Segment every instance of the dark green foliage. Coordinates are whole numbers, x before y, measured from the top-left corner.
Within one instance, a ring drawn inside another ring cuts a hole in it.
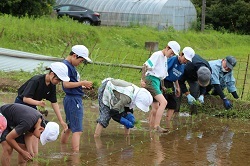
[[[208,27],[207,25],[214,25],[212,26],[215,30],[219,30],[233,32],[243,34],[250,34],[250,5],[249,0],[206,0],[206,16],[205,21],[206,23],[206,27]],[[201,21],[202,7],[202,0],[192,0],[196,8],[197,12],[198,19],[197,22]]]
[[[55,4],[55,0],[14,0],[1,0],[0,3],[0,12],[6,14],[10,14],[14,16],[20,17],[28,15],[28,16],[32,16],[36,17],[44,15],[48,15],[50,14],[52,10],[52,6]]]

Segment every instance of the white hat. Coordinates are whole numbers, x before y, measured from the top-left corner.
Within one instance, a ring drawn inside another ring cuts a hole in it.
[[[93,62],[92,61],[88,56],[89,56],[89,50],[83,45],[76,45],[72,47],[72,52],[73,52],[79,56],[84,58],[85,59],[89,62]]]
[[[144,112],[148,112],[149,111],[149,107],[152,103],[153,102],[153,98],[149,91],[144,88],[139,88],[139,90],[136,95],[134,101],[135,105],[141,110]]]
[[[70,79],[68,76],[68,68],[64,63],[60,62],[55,62],[51,64],[50,67],[50,68],[59,78],[60,79],[63,81],[69,81]]]
[[[6,129],[7,125],[7,121],[5,117],[0,113],[0,138],[2,134],[5,129]]]
[[[48,122],[46,125],[46,126],[40,137],[40,141],[42,145],[44,145],[48,142],[55,141],[57,138],[59,134],[59,125],[55,122]]]
[[[170,41],[168,44],[168,45],[173,51],[175,55],[179,55],[180,49],[180,45],[175,41]]]
[[[185,47],[182,52],[183,52],[185,58],[191,62],[192,62],[192,58],[194,57],[195,53],[195,51],[190,47]]]

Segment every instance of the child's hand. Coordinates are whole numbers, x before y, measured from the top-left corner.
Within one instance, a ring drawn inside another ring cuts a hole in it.
[[[92,88],[93,83],[90,81],[82,81],[83,85],[82,83],[82,86],[89,89]]]
[[[145,88],[146,87],[146,83],[142,78],[141,80],[141,87]]]
[[[46,104],[44,99],[43,99],[40,101],[39,102],[38,106],[45,107]]]

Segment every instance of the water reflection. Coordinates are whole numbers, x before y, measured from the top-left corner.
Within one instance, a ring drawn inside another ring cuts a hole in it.
[[[229,130],[229,126],[225,126],[223,130],[222,131],[221,135],[217,141],[216,142],[212,142],[208,147],[206,154],[207,154],[207,159],[210,164],[217,165],[217,166],[224,165],[231,165],[231,163],[229,160],[229,156],[233,141],[234,132]]]
[[[65,162],[66,163],[68,164],[66,165],[73,166],[77,166],[81,164],[81,159],[80,161],[81,154],[76,152],[72,152],[71,147],[67,144],[60,144],[61,151],[60,156],[61,154],[62,158]]]
[[[171,132],[167,134],[152,133],[148,131],[148,123],[142,123],[142,129],[132,129],[130,137],[124,137],[124,132],[117,123],[111,123],[108,129],[104,131],[102,137],[98,139],[94,139],[95,121],[98,115],[98,108],[91,108],[91,104],[88,105],[87,101],[84,101],[86,110],[85,114],[83,135],[81,142],[80,152],[76,154],[71,152],[71,148],[69,144],[61,145],[59,140],[44,146],[39,145],[39,157],[28,164],[37,166],[50,165],[56,165],[61,166],[70,165],[100,165],[104,166],[108,165],[125,166],[143,165],[147,166],[158,165],[183,165],[187,166],[200,165],[250,165],[250,145],[249,141],[250,135],[250,120],[245,121],[234,119],[222,119],[200,115],[193,117],[182,114],[173,118]],[[0,93],[0,102],[8,103],[13,102],[16,95],[6,94]],[[56,116],[53,111],[49,111],[48,120],[57,120]],[[12,157],[11,166],[15,166],[17,162],[17,153],[14,153]],[[137,119],[146,119],[148,115],[137,114]],[[3,149],[0,146],[0,154]],[[91,103],[96,102],[91,100]]]
[[[161,144],[160,138],[161,134],[159,133],[154,132],[150,132],[151,141],[150,143],[150,147],[154,153],[154,156],[152,158],[152,165],[160,165],[165,158],[165,153],[163,152],[163,148]]]
[[[110,152],[110,148],[107,144],[103,144],[102,138],[94,138],[95,142],[97,155],[96,159],[92,160],[93,161],[88,161],[89,164],[93,164],[94,160],[97,160],[98,165],[110,165],[111,162],[112,164],[116,163],[115,165],[120,164],[125,162],[123,161],[130,161],[134,156],[133,150],[134,148],[130,143],[131,136],[125,136],[121,143],[123,145],[122,148],[119,148],[118,144],[117,146],[117,150],[113,151]],[[111,157],[116,159],[113,161],[110,160],[110,156]],[[114,157],[115,156],[117,157]]]

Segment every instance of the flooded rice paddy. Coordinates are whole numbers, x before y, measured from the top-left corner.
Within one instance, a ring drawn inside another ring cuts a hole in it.
[[[250,165],[250,124],[249,120],[223,119],[206,116],[207,115],[188,116],[188,113],[181,113],[175,116],[171,122],[172,128],[171,132],[166,134],[161,134],[149,131],[147,119],[149,115],[135,110],[136,119],[141,121],[141,124],[131,130],[130,136],[125,136],[123,126],[111,120],[108,128],[104,129],[100,139],[93,139],[96,123],[95,121],[98,116],[98,108],[97,101],[92,101],[84,100],[85,107],[84,128],[83,134],[81,138],[81,144],[80,151],[77,155],[71,152],[70,142],[65,145],[61,145],[59,140],[46,144],[45,146],[39,145],[39,156],[27,165],[41,166],[46,165],[68,166],[89,165],[104,166],[108,165],[125,166],[137,166],[141,165],[150,166],[164,165],[177,166],[182,165],[186,166],[201,165],[222,166],[227,165],[246,166]],[[14,101],[15,94],[0,93],[0,102],[9,103]],[[47,120],[58,121],[53,111],[50,108]],[[11,165],[17,165],[17,153],[15,152],[13,156]],[[162,126],[165,126],[165,115],[162,120]],[[63,117],[65,116],[62,110]],[[1,153],[3,148],[0,148]],[[63,107],[59,101],[60,106]]]

